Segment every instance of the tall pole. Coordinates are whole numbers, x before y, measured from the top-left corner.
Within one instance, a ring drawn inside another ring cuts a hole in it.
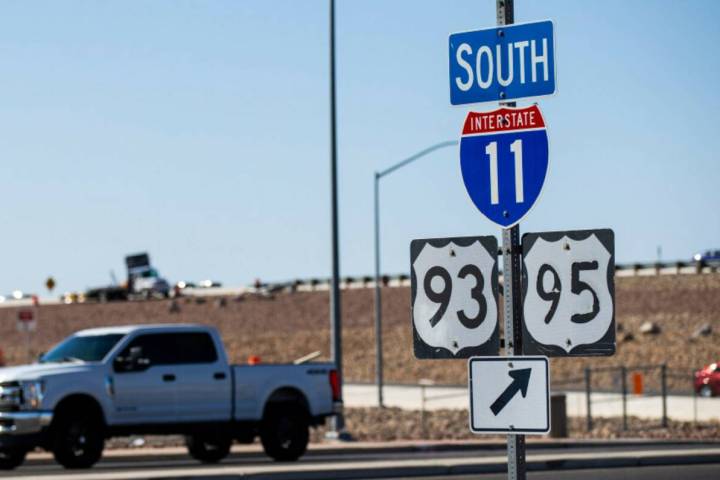
[[[376,382],[378,398],[378,407],[383,408],[383,364],[381,320],[382,315],[380,265],[380,244],[379,195],[379,189],[380,173],[375,172],[374,179],[374,214],[375,220],[374,224],[375,236],[374,240],[375,256],[375,324],[376,370]]]
[[[503,269],[505,341],[506,355],[522,355],[521,307],[522,309],[520,280],[521,270],[520,237],[520,226],[516,225],[502,231],[503,247]],[[525,435],[507,435],[508,480],[526,480],[526,458]],[[514,23],[514,0],[496,0],[497,25],[502,26]],[[515,102],[501,102],[501,105],[515,107]]]
[[[331,351],[332,361],[336,367],[340,381],[340,401],[336,409],[337,414],[331,420],[330,430],[338,437],[344,430],[344,417],[342,407],[342,386],[344,381],[342,371],[341,312],[341,298],[339,284],[339,239],[338,216],[337,167],[336,116],[335,29],[335,0],[330,0],[329,22],[330,26],[329,52],[330,56],[330,146],[331,168],[331,238],[332,272],[330,295],[330,313]]]

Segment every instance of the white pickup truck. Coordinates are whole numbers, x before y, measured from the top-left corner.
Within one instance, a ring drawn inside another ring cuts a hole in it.
[[[292,365],[229,365],[217,330],[206,326],[165,324],[98,328],[81,331],[67,338],[39,359],[39,363],[0,369],[0,469],[12,469],[23,463],[27,451],[40,447],[52,452],[57,462],[68,468],[89,468],[101,458],[106,437],[136,434],[183,434],[191,456],[203,462],[218,462],[228,455],[233,440],[250,444],[258,435],[266,453],[276,460],[285,461],[298,459],[306,451],[310,426],[317,426],[334,413],[340,394],[339,378],[333,364],[311,363]]]

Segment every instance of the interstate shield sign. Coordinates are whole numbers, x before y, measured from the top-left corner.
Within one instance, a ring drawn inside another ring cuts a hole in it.
[[[464,123],[460,145],[461,171],[467,192],[475,206],[490,220],[502,228],[508,228],[518,223],[530,210],[536,202],[543,188],[548,168],[548,138],[544,120],[537,104],[526,108],[515,108],[505,107],[489,112],[469,112]]]

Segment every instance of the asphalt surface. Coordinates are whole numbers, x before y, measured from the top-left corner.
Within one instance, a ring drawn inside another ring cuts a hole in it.
[[[675,480],[679,479],[700,480],[716,480],[720,478],[720,463],[718,464],[710,464],[674,466],[652,466],[628,468],[585,469],[561,471],[529,472],[527,476],[528,480],[659,480]],[[392,480],[507,480],[506,474],[476,474],[472,475],[405,477],[396,477]]]
[[[55,480],[96,479],[100,480],[163,479],[185,478],[225,480],[236,479],[313,479],[414,478],[419,475],[425,478],[448,478],[459,479],[471,472],[476,476],[489,472],[500,472],[505,466],[505,452],[501,445],[488,445],[470,447],[459,445],[443,448],[437,447],[395,448],[371,447],[355,448],[351,445],[337,448],[315,448],[299,461],[292,463],[279,463],[271,461],[256,449],[237,451],[219,465],[202,465],[190,458],[179,448],[150,453],[141,450],[130,452],[110,452],[91,470],[65,470],[55,464],[49,455],[32,455],[22,467],[14,471],[0,474],[4,478]],[[698,468],[699,474],[715,473],[706,478],[719,478],[720,444],[632,444],[624,443],[612,446],[601,444],[594,446],[573,447],[569,444],[531,447],[528,452],[528,463],[531,469],[547,468],[560,469],[549,477],[537,476],[535,472],[531,478],[624,478],[618,476],[585,477],[594,470],[582,470],[583,476],[559,476],[574,468],[617,466],[608,470],[617,474],[627,471],[629,475],[636,470],[641,473],[656,467],[628,468],[634,464],[646,463],[650,465],[684,463],[681,472],[689,472],[688,468],[696,468],[694,464],[714,462],[713,468]],[[490,475],[479,478],[504,478],[504,475]],[[653,480],[678,477],[653,476]],[[613,463],[606,464],[597,463],[603,459]],[[643,478],[632,475],[626,478]],[[692,476],[692,480],[704,478]]]

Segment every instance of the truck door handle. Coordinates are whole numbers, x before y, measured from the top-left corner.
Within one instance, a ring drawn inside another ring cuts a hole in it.
[[[223,372],[216,372],[215,374],[214,372],[213,378],[217,380],[223,380],[226,378],[226,374]]]
[[[166,382],[172,382],[176,380],[176,376],[173,374],[164,374],[162,377],[163,381]]]

